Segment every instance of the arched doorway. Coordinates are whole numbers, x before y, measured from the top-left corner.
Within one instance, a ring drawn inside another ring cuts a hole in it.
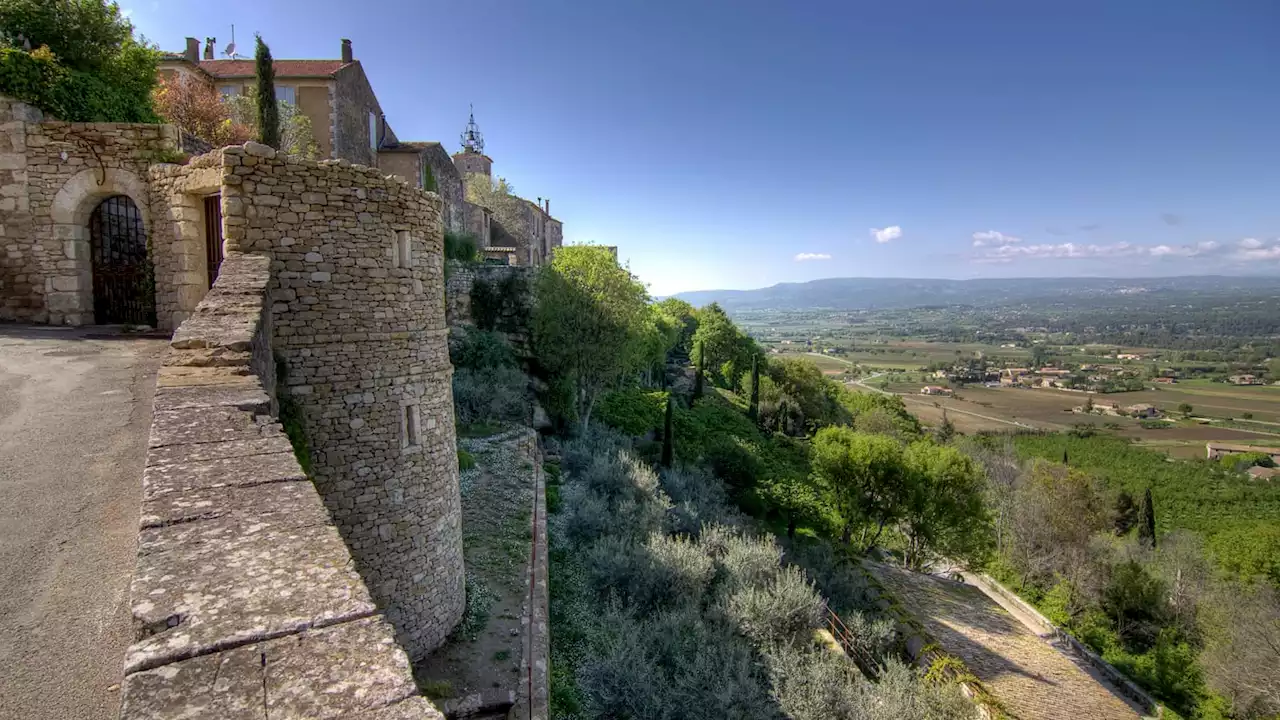
[[[94,315],[96,324],[127,324],[156,326],[154,271],[149,257],[143,220],[136,204],[126,194],[105,198],[92,212],[88,223],[92,264]]]

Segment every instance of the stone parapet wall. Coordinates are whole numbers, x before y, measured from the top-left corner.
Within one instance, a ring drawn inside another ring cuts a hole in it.
[[[397,638],[413,658],[437,648],[460,619],[465,605],[460,501],[443,291],[443,244],[440,197],[343,161],[304,162],[255,144],[223,149],[223,219],[227,250],[267,254],[272,258],[269,290],[274,349],[286,368],[284,390],[301,410],[314,461],[313,479],[375,600],[397,631]]]
[[[385,620],[317,492],[295,458],[290,443],[272,413],[275,364],[272,357],[273,317],[268,300],[271,260],[267,255],[228,254],[215,286],[175,334],[157,381],[144,485],[137,567],[132,586],[132,611],[137,639],[126,654],[121,716],[125,720],[188,718],[443,718],[415,687],[406,653],[395,643],[393,627]]]

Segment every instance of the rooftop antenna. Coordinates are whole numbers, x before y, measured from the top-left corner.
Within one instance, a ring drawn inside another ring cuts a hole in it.
[[[482,134],[479,130],[474,118],[474,109],[472,104],[469,104],[470,113],[469,120],[460,138],[464,151],[483,154],[484,150],[484,143]]]
[[[224,54],[228,57],[235,59],[235,54],[236,46],[234,38],[234,24],[231,24],[231,31],[232,37],[231,41],[224,50]]]

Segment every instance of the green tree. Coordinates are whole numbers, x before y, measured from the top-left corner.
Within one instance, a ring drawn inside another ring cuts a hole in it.
[[[260,142],[273,148],[281,148],[279,109],[277,103],[274,85],[274,70],[272,57],[269,48],[260,36],[256,34],[255,61],[257,108],[258,113],[257,124]]]
[[[984,505],[983,492],[986,482],[982,468],[967,455],[952,447],[942,446],[926,441],[918,441],[907,447],[904,456],[906,490],[898,525],[905,539],[904,564],[911,569],[921,569],[933,558],[944,557],[974,565],[981,564],[990,546],[992,531],[990,517]]]
[[[1138,536],[1141,541],[1154,548],[1156,544],[1156,524],[1153,498],[1151,489],[1149,486],[1144,493],[1141,505],[1140,516],[1140,523],[1138,527]]]
[[[0,0],[0,91],[30,103],[62,120],[81,122],[157,122],[152,103],[159,51],[133,37],[133,25],[122,15],[117,4],[94,0]]]
[[[901,513],[906,495],[902,446],[892,438],[858,433],[849,428],[836,426],[824,428],[817,433],[812,444],[812,469],[815,482],[823,490],[844,523],[843,540],[849,542],[854,525],[861,525],[863,529],[860,545],[866,550],[877,543],[885,526],[897,520]],[[868,539],[866,534],[869,527],[875,527],[874,535]]]
[[[691,304],[681,299],[672,297],[663,300],[657,304],[658,309],[668,317],[675,321],[678,329],[678,336],[674,351],[679,353],[687,359],[693,354],[693,338],[698,326],[696,311]]]
[[[944,407],[943,412],[942,421],[935,434],[937,441],[942,444],[946,444],[955,436],[956,432],[954,425],[950,421]]]
[[[309,159],[317,159],[319,155],[319,147],[314,138],[313,125],[309,116],[302,112],[297,105],[282,100],[276,101],[279,138],[278,149],[288,154]],[[233,95],[221,100],[229,116],[231,125],[249,127],[257,138],[263,136],[258,127],[261,116],[259,109],[260,98],[256,87],[243,94]]]
[[[748,415],[752,422],[758,422],[759,416],[760,383],[759,362],[759,355],[753,355],[751,369],[751,382],[750,397],[748,411]]]
[[[1121,490],[1116,497],[1113,516],[1114,531],[1117,536],[1127,535],[1137,524],[1139,515],[1139,505],[1128,491]]]
[[[705,379],[703,367],[705,354],[703,344],[699,341],[696,345],[695,378],[692,399],[697,400],[703,396]]]
[[[1193,406],[1188,403],[1184,402],[1177,405],[1177,410],[1182,414],[1184,418],[1190,417],[1193,412]]]
[[[619,265],[607,249],[596,246],[566,246],[556,252],[550,265],[544,267],[538,278],[536,292],[538,300],[533,319],[535,353],[539,365],[551,374],[567,381],[573,398],[573,406],[582,431],[588,430],[592,411],[601,394],[629,374],[637,371],[638,345],[643,343],[644,324],[649,315],[647,294],[643,285]]]
[[[665,410],[661,463],[664,468],[672,468],[674,459],[674,426],[673,422],[674,410],[674,398],[668,394]]]
[[[463,178],[465,197],[467,201],[487,208],[502,231],[513,238],[524,237],[526,231],[525,212],[525,201],[516,196],[514,188],[505,178],[494,178],[482,173],[468,173]],[[494,239],[494,245],[500,245],[506,242],[499,237]]]

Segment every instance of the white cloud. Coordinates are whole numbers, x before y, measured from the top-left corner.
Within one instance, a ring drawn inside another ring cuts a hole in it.
[[[823,261],[832,259],[831,254],[821,253],[808,253],[806,252],[795,255],[794,260],[798,262],[811,261]]]
[[[877,243],[887,243],[902,237],[903,232],[901,227],[896,225],[878,229],[873,227],[869,231]]]
[[[974,247],[995,247],[1004,246],[1021,243],[1023,239],[992,230],[975,232],[972,234],[973,244]]]
[[[1253,238],[1245,238],[1231,245],[1212,240],[1180,245],[1161,244],[1143,245],[1124,242],[1109,244],[1065,243],[1018,244],[1020,240],[992,231],[973,234],[974,245],[980,249],[970,257],[974,263],[1005,263],[1020,260],[1038,260],[1049,259],[1186,258],[1216,259],[1234,262],[1250,262],[1280,260],[1280,238],[1266,242]]]

